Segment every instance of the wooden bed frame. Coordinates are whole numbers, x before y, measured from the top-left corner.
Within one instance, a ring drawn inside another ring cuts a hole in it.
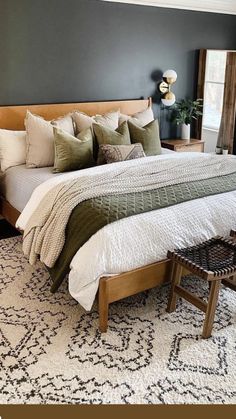
[[[171,276],[171,262],[167,259],[160,262],[155,263],[112,277],[105,277],[100,279],[98,298],[99,296],[99,326],[101,332],[106,332],[108,325],[108,316],[109,304],[124,298],[161,285],[169,280]],[[0,128],[15,130],[24,130],[24,121],[27,109],[36,114],[40,115],[48,120],[54,119],[76,109],[86,113],[89,115],[100,114],[113,110],[120,109],[121,113],[131,115],[147,108],[151,103],[151,98],[147,99],[101,102],[77,103],[55,104],[12,106],[0,107]],[[10,223],[14,226],[16,221],[20,214],[14,207],[2,197],[0,197],[0,214]]]

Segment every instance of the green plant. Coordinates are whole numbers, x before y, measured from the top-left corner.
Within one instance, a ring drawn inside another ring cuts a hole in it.
[[[176,103],[174,107],[173,116],[173,120],[177,125],[184,124],[190,124],[192,120],[193,119],[197,120],[203,113],[202,112],[202,99],[197,99],[193,101],[189,99],[182,99],[181,101],[177,102]]]

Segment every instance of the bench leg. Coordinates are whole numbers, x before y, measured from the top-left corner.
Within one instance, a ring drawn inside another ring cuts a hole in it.
[[[227,287],[235,291],[236,291],[236,276],[234,276],[236,275],[232,276],[223,280],[222,281],[223,284]]]
[[[101,333],[107,332],[108,324],[108,313],[109,305],[107,293],[106,281],[105,277],[100,279],[99,288],[99,328]]]
[[[167,312],[171,313],[171,312],[175,311],[177,299],[178,297],[175,291],[175,286],[180,284],[181,280],[182,272],[182,266],[177,263],[173,262],[172,270],[171,289],[169,299],[168,301]]]
[[[221,282],[221,280],[216,280],[211,282],[211,284],[209,296],[204,324],[203,328],[202,337],[204,338],[208,338],[211,336],[213,325],[215,314],[219,293]]]

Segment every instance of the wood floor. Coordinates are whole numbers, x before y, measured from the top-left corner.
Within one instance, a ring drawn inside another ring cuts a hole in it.
[[[9,224],[6,220],[2,219],[0,219],[0,240],[3,239],[19,235],[20,233]]]

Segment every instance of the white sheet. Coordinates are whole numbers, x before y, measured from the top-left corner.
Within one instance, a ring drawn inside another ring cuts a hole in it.
[[[228,235],[231,228],[236,228],[236,191],[222,194],[199,199],[162,209],[126,218],[108,225],[96,233],[75,255],[71,263],[71,270],[69,276],[69,292],[86,310],[90,310],[97,291],[100,277],[118,274],[164,259],[168,249],[179,248],[196,244],[215,235]],[[19,227],[23,229],[32,213],[44,195],[59,182],[60,178],[64,180],[78,176],[77,172],[62,175],[47,181],[36,189],[17,223]],[[112,165],[108,165],[81,171],[81,177],[93,170],[98,172],[106,170],[108,174]],[[163,155],[156,157],[149,157],[149,159],[177,158],[179,153],[174,153],[169,155]],[[137,164],[137,161],[120,163],[123,164]],[[199,153],[191,153],[194,157]]]
[[[1,182],[0,191],[9,203],[20,212],[22,211],[29,200],[33,191],[35,190],[37,186],[43,183],[50,178],[56,177],[59,175],[52,172],[53,168],[51,167],[38,168],[32,169],[26,168],[26,165],[21,165],[8,168],[3,174]]]

